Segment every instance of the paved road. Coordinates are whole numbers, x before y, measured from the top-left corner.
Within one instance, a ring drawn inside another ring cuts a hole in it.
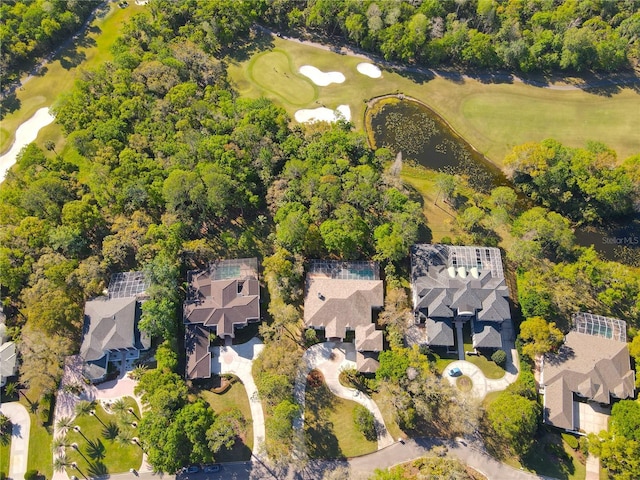
[[[8,417],[11,421],[13,425],[12,431],[10,453],[10,462],[8,476],[14,480],[22,480],[27,469],[28,449],[29,445],[30,425],[30,418],[27,410],[23,405],[18,402],[0,403],[0,412]]]

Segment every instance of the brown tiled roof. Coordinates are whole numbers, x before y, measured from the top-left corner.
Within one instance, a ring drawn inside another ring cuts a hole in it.
[[[570,418],[566,410],[566,396],[575,393],[586,398],[600,403],[609,404],[612,397],[623,399],[634,396],[634,374],[630,367],[630,358],[627,344],[602,337],[571,331],[566,335],[564,344],[556,354],[545,354],[542,379],[545,389],[545,401],[546,417],[551,424],[567,428],[565,419]]]
[[[209,331],[205,328],[199,325],[187,325],[185,328],[185,349],[187,357],[186,376],[189,379],[202,378],[209,378],[211,375],[211,354],[209,351],[210,340],[209,339]]]
[[[190,324],[201,324],[215,330],[218,336],[229,336],[234,337],[234,326],[242,326],[253,320],[258,320],[260,316],[259,293],[259,284],[257,279],[253,278],[242,279],[210,280],[206,273],[193,276],[191,287],[193,286],[195,299],[186,303],[184,309],[184,322]]]
[[[377,354],[357,352],[356,355],[356,369],[361,373],[375,373],[379,367],[379,362],[377,359]]]

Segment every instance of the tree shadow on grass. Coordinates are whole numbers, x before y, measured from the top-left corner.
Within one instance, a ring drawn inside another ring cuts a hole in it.
[[[21,106],[21,102],[15,92],[8,94],[4,97],[0,103],[0,120],[4,119],[6,115],[15,111],[19,110]]]
[[[561,479],[569,479],[575,472],[574,458],[566,452],[561,438],[559,434],[542,428],[529,452],[521,458],[522,465],[527,469],[535,472],[540,475],[549,476]]]
[[[307,452],[311,458],[345,458],[339,446],[338,440],[334,432],[334,426],[328,419],[331,409],[335,403],[335,397],[328,389],[320,372],[316,370],[312,370],[307,378],[307,385],[305,399],[305,441]]]
[[[98,439],[94,440],[88,440],[86,449],[87,455],[91,458],[95,460],[99,460],[104,458],[106,453],[106,449],[104,445],[101,440]]]

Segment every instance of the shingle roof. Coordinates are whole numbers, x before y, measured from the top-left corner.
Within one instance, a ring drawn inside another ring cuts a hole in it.
[[[574,430],[574,426],[573,395],[570,389],[568,388],[564,379],[561,378],[545,389],[544,404],[544,416],[545,422],[558,427],[570,430]]]
[[[360,352],[356,352],[356,369],[361,373],[375,373],[379,367],[379,362],[377,359],[377,354],[365,353]]]
[[[427,332],[427,340],[430,345],[439,346],[454,346],[454,338],[451,320],[447,318],[439,319],[425,318],[425,325]]]
[[[482,326],[482,322],[498,322],[509,321],[511,317],[508,299],[509,293],[503,274],[500,252],[497,248],[483,247],[450,246],[444,245],[418,244],[411,247],[412,290],[414,311],[420,313],[422,318],[428,318],[425,322],[428,332],[429,344],[450,346],[454,344],[451,323],[457,317],[463,321],[470,318],[466,315],[475,315],[477,325],[473,332],[473,345],[482,348],[500,348],[502,344],[498,327],[492,323]],[[449,323],[438,327],[446,319]]]
[[[199,325],[187,325],[185,328],[185,349],[187,357],[186,376],[189,379],[202,378],[211,378],[211,354],[209,350],[210,341],[209,338],[209,331],[205,328]]]
[[[134,297],[112,298],[102,297],[87,301],[85,305],[85,321],[83,341],[80,350],[81,357],[86,361],[94,361],[103,357],[108,350],[142,348],[141,344],[136,344],[136,330],[139,313],[138,303]]]
[[[184,306],[184,324],[201,324],[211,329],[215,329],[218,336],[227,336],[234,337],[234,326],[243,326],[253,320],[260,320],[260,301],[259,282],[255,276],[231,279],[211,280],[211,272],[205,271],[191,274],[190,294]]]
[[[0,336],[0,381],[7,377],[12,376],[16,373],[16,364],[17,360],[16,353],[16,344],[11,341],[2,343],[2,339]]]
[[[379,280],[347,280],[335,279],[319,276],[307,276],[307,290],[304,307],[305,326],[317,328],[327,328],[326,335],[343,338],[346,329],[354,330],[358,326],[366,326],[372,323],[372,308],[379,308],[383,306],[383,282]],[[330,326],[337,335],[328,335]]]
[[[356,350],[361,351],[379,352],[383,350],[383,334],[382,330],[376,330],[375,324],[371,323],[365,326],[361,325],[355,327],[355,344]]]
[[[472,334],[472,341],[474,348],[502,348],[502,339],[500,331],[500,324],[472,320],[473,325]]]
[[[545,407],[548,411],[549,423],[567,428],[561,425],[563,416],[569,418],[564,410],[566,406],[564,398],[572,392],[599,403],[609,404],[612,398],[631,398],[634,394],[634,373],[631,369],[629,351],[626,343],[587,334],[571,331],[566,335],[564,344],[556,354],[545,354],[542,379],[545,386]],[[557,393],[562,389],[562,396]]]

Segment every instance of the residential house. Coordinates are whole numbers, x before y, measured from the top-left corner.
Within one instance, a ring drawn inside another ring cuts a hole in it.
[[[246,258],[244,259],[221,260],[210,264],[206,270],[188,272],[188,291],[183,310],[183,317],[185,325],[185,343],[187,358],[186,377],[190,379],[209,378],[211,374],[210,338],[213,333],[229,342],[235,337],[236,329],[245,327],[250,323],[260,321],[260,288],[258,278],[258,265],[257,258]]]
[[[86,301],[84,315],[83,341],[80,350],[80,357],[85,361],[84,374],[94,384],[106,379],[110,363],[116,368],[127,370],[131,368],[134,361],[140,357],[140,352],[150,348],[151,342],[149,336],[139,330],[138,325],[141,315],[141,304],[146,298],[145,290],[149,287],[149,283],[142,272],[115,273],[111,278],[106,295]]]
[[[469,246],[454,246],[434,244],[418,244],[411,247],[411,274],[413,309],[416,322],[422,342],[431,346],[452,348],[458,342],[462,340],[462,326],[466,323],[470,323],[473,348],[478,349],[503,349],[502,332],[504,322],[512,322],[508,298],[509,293],[504,276],[500,252],[498,248]],[[454,326],[460,329],[457,341],[454,337]],[[457,349],[464,354],[460,344]]]
[[[592,426],[593,418],[603,413],[610,413],[610,406],[615,399],[633,398],[635,384],[634,373],[630,366],[630,357],[626,339],[626,324],[623,320],[585,313],[578,313],[573,316],[573,328],[566,336],[564,342],[559,351],[546,354],[542,362],[540,382],[544,397],[544,423],[570,431],[580,431],[597,434],[602,427],[606,428],[606,419],[597,426]]]
[[[313,260],[310,264],[306,279],[306,289],[304,307],[304,320],[307,327],[323,331],[325,337],[329,340],[343,341],[347,336],[347,332],[354,332],[354,341],[357,353],[356,362],[359,371],[369,373],[375,372],[378,367],[377,355],[383,348],[383,331],[376,330],[372,312],[384,306],[384,295],[383,282],[379,278],[379,265],[374,262],[349,262]]]
[[[6,317],[0,304],[0,387],[3,387],[7,382],[8,377],[16,376],[17,368],[17,353],[16,344],[12,341],[8,341],[6,334],[6,328],[5,321]]]

